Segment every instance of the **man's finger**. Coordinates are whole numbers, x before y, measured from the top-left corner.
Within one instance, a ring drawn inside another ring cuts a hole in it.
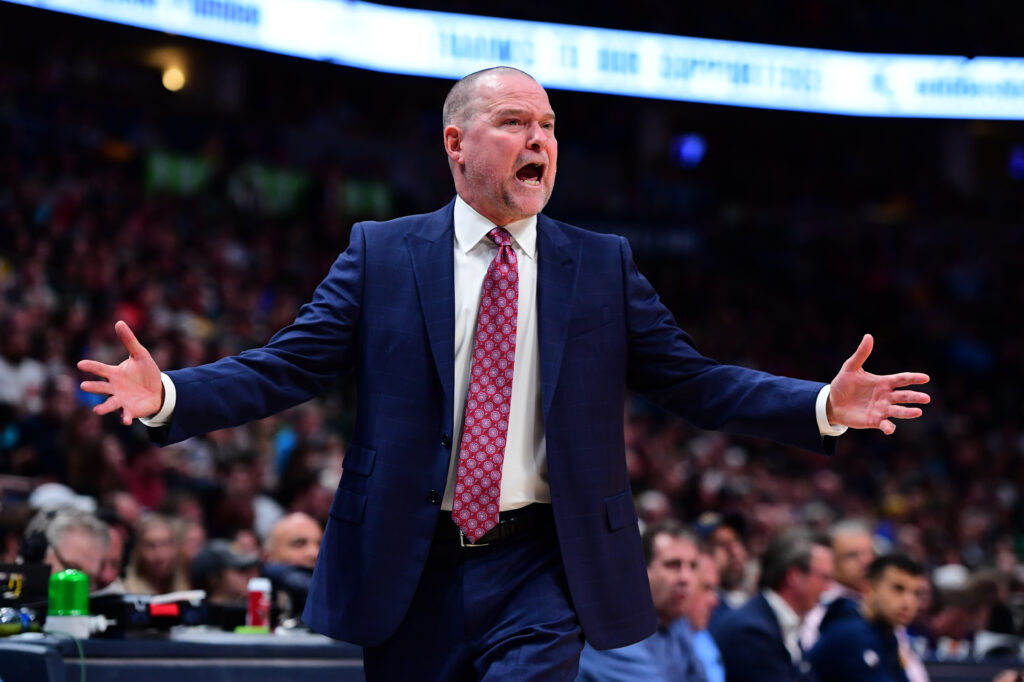
[[[108,395],[112,394],[114,390],[111,383],[104,381],[83,381],[80,385],[81,389],[86,392],[95,394]]]
[[[896,387],[925,384],[929,382],[930,378],[927,374],[916,372],[904,372],[886,376],[885,379],[890,386]]]
[[[926,404],[930,403],[930,395],[922,392],[906,390],[893,391],[891,398],[893,403]]]
[[[911,419],[920,417],[923,413],[921,409],[916,407],[912,408],[899,405],[891,405],[888,412],[889,417],[904,419]]]
[[[870,354],[873,348],[873,337],[869,334],[865,334],[860,344],[854,354],[844,362],[842,369],[845,371],[856,371],[862,368],[864,363]]]
[[[886,435],[891,435],[895,430],[895,424],[886,418],[879,423],[878,428]]]
[[[123,321],[118,321],[115,325],[115,331],[119,339],[133,358],[143,357],[147,354],[146,350],[137,339],[128,325]]]
[[[112,396],[92,409],[96,415],[106,415],[116,410],[121,407],[121,402],[119,397],[115,396]]]
[[[111,372],[114,368],[112,366],[92,360],[80,360],[77,364],[78,369],[84,372],[94,374],[104,378],[109,378]]]

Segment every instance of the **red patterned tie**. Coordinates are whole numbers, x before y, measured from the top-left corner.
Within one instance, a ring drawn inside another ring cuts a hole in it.
[[[475,542],[498,523],[502,465],[507,435],[515,354],[518,305],[518,268],[510,234],[501,227],[490,230],[487,236],[499,246],[498,251],[488,268],[483,284],[470,379],[466,402],[452,515],[453,520],[471,542]]]

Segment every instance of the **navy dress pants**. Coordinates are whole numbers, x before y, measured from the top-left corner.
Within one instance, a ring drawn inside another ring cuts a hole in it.
[[[538,681],[551,682],[575,680],[584,640],[570,597],[552,520],[525,535],[485,547],[461,548],[451,532],[452,521],[443,514],[427,563],[408,613],[396,632],[382,644],[363,650],[367,682],[403,682]]]

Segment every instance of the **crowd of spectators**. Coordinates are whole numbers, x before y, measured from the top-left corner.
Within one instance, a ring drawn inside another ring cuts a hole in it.
[[[865,122],[804,115],[743,112],[554,92],[563,158],[551,215],[599,229],[627,229],[641,267],[702,351],[720,360],[826,381],[866,330],[875,333],[877,351],[867,366],[885,372],[904,367],[931,373],[934,400],[923,419],[901,425],[894,436],[849,433],[831,459],[694,428],[632,395],[625,400],[628,465],[642,520],[676,517],[693,522],[707,512],[743,516],[745,554],[758,557],[778,530],[796,525],[823,531],[839,518],[866,518],[876,543],[896,547],[927,568],[934,588],[924,612],[944,637],[930,640],[932,650],[955,657],[978,630],[1021,632],[1024,534],[1021,309],[1024,285],[1015,275],[1021,249],[1019,186],[998,180],[965,191],[949,185],[934,157],[915,155],[945,131],[928,122]],[[343,377],[324,396],[275,417],[159,449],[138,423],[129,428],[91,413],[93,398],[78,390],[77,360],[121,361],[112,323],[124,318],[164,369],[199,364],[259,344],[288,322],[346,244],[351,220],[435,208],[451,198],[440,143],[439,106],[446,84],[340,71],[319,98],[324,81],[303,81],[302,67],[288,62],[278,93],[265,84],[248,92],[257,109],[228,112],[176,107],[136,82],[137,72],[103,53],[81,54],[0,51],[0,556],[14,560],[33,512],[28,494],[45,482],[62,483],[100,503],[111,525],[126,528],[123,581],[140,589],[167,591],[189,585],[188,564],[211,539],[225,539],[244,555],[257,555],[284,514],[301,512],[324,524],[342,468],[355,387]],[[305,174],[307,183],[291,206],[270,208],[237,189],[239,171],[256,162]],[[668,149],[680,122],[718,132],[704,167],[689,171],[673,164]],[[160,152],[198,160],[211,170],[198,190],[153,180],[153,155]],[[382,201],[356,204],[338,198],[354,179],[387,188]],[[771,135],[736,132],[736,140],[724,139],[723,126],[755,127],[763,123]],[[366,101],[367,82],[395,96]],[[847,130],[874,136],[871,142],[845,138]],[[752,575],[744,555],[740,577]]]

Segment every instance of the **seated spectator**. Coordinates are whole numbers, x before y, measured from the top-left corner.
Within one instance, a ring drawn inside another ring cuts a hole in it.
[[[26,539],[22,554],[23,561],[40,561],[50,566],[52,573],[70,569],[82,571],[89,577],[91,590],[99,587],[103,561],[110,541],[109,528],[93,514],[82,510],[68,508],[39,512],[26,529]]]
[[[102,559],[100,571],[97,576],[96,589],[111,592],[123,592],[124,588],[121,579],[121,574],[124,564],[125,537],[118,531],[111,529],[109,533],[109,542]]]
[[[925,573],[921,566],[904,555],[888,555],[874,559],[867,572],[868,584],[857,614],[843,618],[825,626],[817,643],[807,656],[821,682],[908,682],[896,632],[897,628],[906,626],[916,617],[920,603],[920,584]]]
[[[858,612],[862,597],[868,586],[868,567],[875,558],[871,530],[863,521],[845,520],[834,525],[829,533],[834,559],[834,581],[822,595],[819,603],[805,617],[801,630],[801,642],[805,651],[809,651],[817,641],[820,632],[829,622]]]
[[[153,514],[141,519],[136,534],[136,545],[127,569],[124,583],[126,594],[161,594],[188,589],[188,582],[178,563],[179,546],[172,522],[164,517]]]
[[[291,566],[300,566],[312,569],[315,565],[322,536],[322,531],[318,522],[306,513],[294,512],[280,519],[271,529],[266,542],[265,553],[265,560],[269,563],[283,564]]]
[[[696,586],[697,540],[679,521],[666,520],[647,527],[641,537],[658,625],[657,631],[645,640],[622,648],[599,651],[587,644],[583,650],[577,682],[610,682],[659,681],[706,682],[704,671],[693,651],[687,628],[671,627],[683,615],[686,603]]]
[[[710,554],[701,552],[698,557],[696,580],[696,586],[687,604],[684,616],[687,623],[693,632],[693,646],[695,654],[703,666],[708,682],[725,682],[725,671],[720,652],[708,629],[711,617],[719,602],[719,572],[718,565]]]
[[[206,544],[192,562],[189,573],[193,588],[206,590],[208,602],[220,604],[241,604],[247,601],[247,587],[249,579],[259,575],[259,557],[255,554],[244,553],[232,543],[223,539],[213,539]]]
[[[771,540],[761,559],[760,593],[751,598],[747,603],[712,625],[712,633],[722,654],[728,682],[786,682],[809,679],[810,667],[804,660],[799,641],[800,620],[814,607],[831,578],[833,565],[832,552],[826,542],[801,529],[791,529],[780,534]]]
[[[280,519],[270,530],[264,553],[263,575],[271,579],[275,595],[275,602],[288,617],[300,615],[304,607],[321,541],[322,531],[318,522],[305,513],[295,512]]]
[[[697,533],[710,546],[712,556],[718,566],[720,587],[718,605],[712,615],[711,623],[713,624],[733,610],[743,605],[750,597],[745,581],[748,552],[745,544],[746,522],[739,514],[724,515],[712,512],[701,515],[697,522]]]

